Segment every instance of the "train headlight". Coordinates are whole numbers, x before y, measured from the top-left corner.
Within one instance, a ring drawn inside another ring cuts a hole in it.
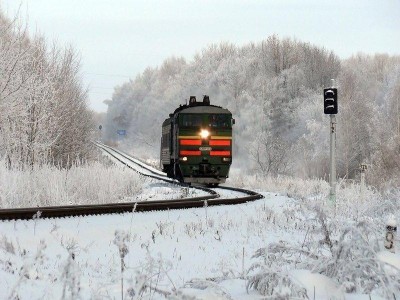
[[[202,129],[200,133],[201,138],[204,139],[208,138],[210,134],[208,130]]]
[[[231,160],[232,159],[228,157],[224,157],[223,159],[222,157],[223,162],[230,162]]]
[[[186,157],[180,157],[179,160],[187,162],[186,161],[189,159]]]

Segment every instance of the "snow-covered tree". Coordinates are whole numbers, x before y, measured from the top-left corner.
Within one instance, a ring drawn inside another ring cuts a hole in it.
[[[19,17],[9,20],[0,13],[0,158],[5,158],[10,166],[32,166],[37,163],[41,164],[51,162],[63,166],[68,166],[74,160],[87,158],[90,151],[90,141],[92,126],[92,116],[87,107],[86,91],[83,87],[79,75],[79,60],[73,48],[61,49],[56,46],[49,48],[46,44],[44,37],[37,35],[32,37],[28,35],[27,31]]]
[[[274,35],[259,43],[250,43],[239,47],[229,43],[212,44],[195,55],[191,62],[180,58],[169,58],[159,68],[147,69],[135,78],[117,88],[109,105],[106,121],[107,138],[110,142],[117,140],[116,129],[129,129],[125,144],[146,155],[158,157],[161,123],[180,104],[184,104],[190,95],[210,95],[211,103],[231,109],[236,120],[234,142],[235,163],[262,173],[299,175],[305,178],[312,177],[327,178],[329,150],[329,117],[323,114],[322,89],[330,84],[330,79],[335,78],[339,88],[339,105],[337,141],[338,176],[352,178],[358,177],[358,167],[361,162],[367,162],[376,175],[368,177],[370,183],[378,183],[375,178],[395,165],[386,161],[396,159],[398,142],[394,142],[400,129],[398,69],[399,58],[386,55],[367,56],[360,54],[342,61],[331,51],[292,39],[280,39]],[[272,154],[267,149],[265,140],[280,146],[285,154],[285,169],[275,166],[266,173],[265,163]],[[394,169],[386,174],[395,174]]]

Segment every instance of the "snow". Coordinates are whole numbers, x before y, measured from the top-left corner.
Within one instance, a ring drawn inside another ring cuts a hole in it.
[[[5,294],[0,296],[7,298],[12,292],[14,286],[18,285],[17,292],[21,299],[40,298],[44,295],[59,298],[65,281],[61,277],[62,270],[68,264],[69,248],[75,255],[75,262],[80,270],[80,293],[84,299],[96,295],[106,295],[112,297],[119,297],[119,279],[120,261],[118,249],[114,242],[116,231],[128,233],[129,239],[126,260],[126,280],[134,278],[137,271],[145,269],[146,263],[156,265],[159,261],[166,270],[174,285],[179,287],[193,278],[219,278],[229,276],[242,276],[242,262],[245,268],[249,266],[251,254],[258,248],[264,245],[266,241],[273,240],[280,235],[254,228],[250,228],[256,215],[262,210],[265,200],[234,206],[225,206],[157,212],[138,213],[70,218],[8,221],[1,224],[3,240],[0,244],[1,276]],[[234,284],[227,282],[222,285],[231,293],[246,293],[244,286],[239,290]],[[43,251],[43,264],[39,264],[36,258],[41,242],[46,246]],[[28,279],[20,270],[25,265],[30,270],[38,268],[37,274],[31,274]],[[172,286],[169,279],[163,278],[158,285],[167,289]],[[280,199],[273,195],[265,194],[269,199]],[[35,285],[34,292],[29,291]],[[246,254],[243,258],[243,248]]]
[[[259,298],[259,293],[253,290],[246,291],[246,281],[242,279],[229,279],[231,280],[226,280],[222,281],[219,285],[230,293],[232,297],[232,299],[239,300],[243,299],[243,300]]]
[[[221,188],[213,188],[213,190],[214,190],[219,194],[221,198],[239,198],[244,196],[244,193],[236,191],[228,190]]]
[[[393,267],[398,270],[400,270],[400,255],[395,253],[393,253],[386,251],[382,251],[377,254],[377,258],[381,261]]]
[[[183,198],[188,198],[204,196],[209,195],[208,193],[202,190],[191,188],[184,187],[174,184],[156,181],[152,180],[152,182],[145,184],[141,193],[132,197],[127,197],[124,201],[132,202],[160,200],[169,200]]]
[[[391,215],[388,216],[387,221],[387,226],[396,227],[397,225],[395,217],[392,213]]]
[[[195,297],[196,300],[244,300],[257,299],[260,297],[259,293],[253,290],[246,292],[246,281],[242,279],[229,279],[219,282],[218,284],[210,281],[194,280],[192,284],[188,284],[188,286],[196,286],[196,288],[190,287],[186,287],[179,290],[185,293],[185,295]]]
[[[344,299],[344,294],[341,290],[329,277],[319,274],[315,274],[308,270],[292,270],[290,273],[290,277],[298,283],[307,289],[307,293],[314,299],[340,299]]]
[[[302,214],[300,204],[306,206],[321,200],[318,196],[302,199],[311,190],[321,190],[303,182],[289,183],[290,189],[282,188],[288,183],[286,179],[281,181],[279,189],[282,193],[260,191],[265,199],[238,205],[149,212],[137,212],[109,215],[46,219],[7,221],[0,223],[0,299],[17,298],[21,299],[88,298],[100,299],[107,298],[116,299],[121,297],[121,275],[124,282],[124,294],[126,299],[165,299],[165,295],[178,299],[257,299],[263,296],[260,290],[247,289],[251,275],[250,269],[256,262],[254,253],[275,243],[296,250],[296,245],[318,246],[316,255],[331,255],[326,247],[318,241],[321,237],[316,229],[315,215]],[[305,291],[310,299],[325,299],[381,299],[376,291],[366,294],[354,291],[350,294],[345,292],[345,285],[332,278],[303,267],[305,262],[300,260],[294,264],[282,264],[271,271],[286,275]],[[143,183],[141,194],[123,199],[139,201],[184,197],[194,192],[190,189],[152,179]],[[384,251],[382,246],[376,257],[383,264],[385,272],[392,278],[398,278],[400,262],[399,255]],[[222,197],[237,197],[242,193],[216,188]],[[349,209],[344,203],[352,203],[352,197],[343,201],[338,196],[338,207],[344,211]],[[283,295],[291,295],[290,286],[281,285],[276,289]],[[255,184],[262,186],[268,184],[256,178]],[[332,239],[337,238],[336,229],[332,229]],[[335,222],[341,217],[345,220],[348,216],[341,213]],[[352,195],[356,189],[352,187],[347,195]],[[350,216],[355,212],[351,210],[345,213]],[[296,199],[289,197],[288,193],[296,195]],[[357,218],[363,214],[361,210],[356,214]],[[275,260],[280,259],[275,251]],[[305,258],[296,252],[295,256]]]
[[[274,242],[285,240],[304,240],[304,235],[286,229],[286,212],[295,203],[294,199],[273,193],[264,193],[265,199],[246,204],[178,210],[69,218],[8,221],[1,223],[0,256],[0,274],[2,290],[0,299],[6,299],[11,295],[16,295],[21,299],[46,299],[61,298],[63,291],[69,295],[74,295],[69,288],[72,280],[79,283],[79,291],[75,291],[82,299],[95,298],[120,298],[120,272],[121,266],[120,250],[126,246],[124,282],[126,296],[138,286],[137,280],[143,277],[162,291],[171,291],[175,286],[177,295],[194,296],[198,299],[258,299],[261,295],[256,290],[245,291],[247,281],[243,277],[253,261],[251,257],[256,250]],[[358,294],[346,294],[331,278],[305,270],[293,270],[288,271],[291,278],[306,288],[309,296],[313,300],[314,290],[317,299],[367,299],[366,295]],[[399,267],[399,255],[383,251],[378,256],[380,260]],[[160,293],[152,292],[152,299],[165,299]],[[67,275],[65,270],[75,270]],[[72,261],[71,252],[75,257]]]

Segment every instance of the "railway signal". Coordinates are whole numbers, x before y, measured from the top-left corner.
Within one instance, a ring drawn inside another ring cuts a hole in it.
[[[99,125],[98,129],[99,128],[98,136],[99,142],[101,140],[102,132],[102,127],[103,129],[102,125]]]
[[[331,79],[331,88],[324,88],[324,114],[330,114],[330,179],[329,177],[330,185],[330,200],[334,206],[336,202],[336,142],[336,116],[335,116],[338,112],[338,93],[337,88],[334,87],[335,85],[334,79]]]
[[[324,91],[324,114],[337,114],[338,112],[338,104],[337,89],[335,88],[325,88]]]

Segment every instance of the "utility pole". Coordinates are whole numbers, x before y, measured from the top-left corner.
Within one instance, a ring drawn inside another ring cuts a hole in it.
[[[336,203],[336,123],[336,115],[338,112],[338,95],[337,88],[335,88],[335,80],[331,78],[331,88],[324,88],[324,113],[330,115],[330,176],[329,180],[330,184],[330,193],[329,197],[331,202],[335,207]]]

